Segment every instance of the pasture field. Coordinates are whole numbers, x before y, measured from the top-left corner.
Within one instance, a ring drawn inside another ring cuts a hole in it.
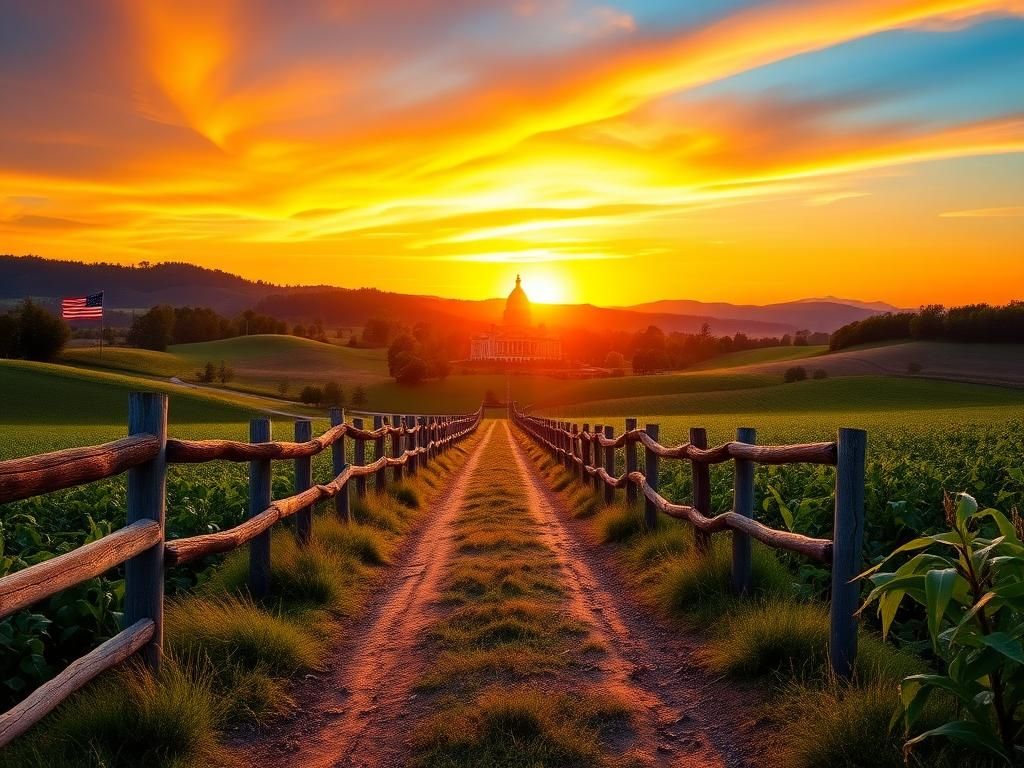
[[[149,379],[51,364],[0,360],[0,459],[113,440],[126,435],[128,394],[134,391],[158,391],[170,394],[169,432],[176,437],[247,439],[248,419],[280,403],[234,393],[201,391]],[[321,415],[297,406],[293,410],[297,414]]]
[[[748,350],[721,355],[688,368],[687,371],[695,371],[712,370],[786,361],[797,361],[822,355],[828,353],[828,347],[824,345],[812,346],[789,346],[771,347]],[[813,365],[814,361],[809,361],[807,365]]]

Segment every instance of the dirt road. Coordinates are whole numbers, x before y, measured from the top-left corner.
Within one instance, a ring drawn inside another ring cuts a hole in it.
[[[699,642],[659,623],[626,588],[607,552],[595,547],[534,470],[505,420],[485,425],[482,436],[412,538],[369,611],[347,631],[347,639],[335,649],[327,670],[299,686],[300,715],[248,744],[241,755],[251,764],[269,768],[347,766],[386,767],[406,765],[411,757],[409,734],[436,706],[432,698],[415,692],[414,686],[434,660],[427,632],[451,610],[438,599],[445,575],[462,557],[454,527],[462,512],[480,504],[467,501],[467,489],[473,487],[474,473],[481,461],[500,451],[518,491],[542,546],[555,555],[563,599],[572,619],[588,628],[590,638],[607,649],[593,664],[563,668],[549,684],[565,690],[597,685],[619,692],[634,707],[627,755],[631,763],[656,766],[750,766],[758,764],[754,750],[762,739],[750,705],[755,697],[713,679],[692,661]]]

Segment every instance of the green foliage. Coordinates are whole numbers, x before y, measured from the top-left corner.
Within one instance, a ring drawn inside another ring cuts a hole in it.
[[[808,376],[806,368],[799,366],[795,366],[787,369],[784,374],[783,379],[784,383],[792,383],[806,380]]]
[[[864,574],[874,586],[864,605],[877,603],[883,634],[887,633],[905,596],[922,606],[933,650],[945,668],[939,673],[911,675],[901,683],[902,719],[908,730],[915,726],[930,695],[938,691],[955,698],[962,715],[908,739],[904,748],[908,752],[926,739],[942,736],[1000,756],[1012,764],[1024,755],[1020,735],[1024,724],[1018,714],[1024,696],[1024,647],[1020,644],[1024,619],[1024,545],[1021,540],[1024,524],[1015,512],[1011,520],[994,508],[980,511],[975,498],[961,493],[945,501],[947,532],[917,538],[898,547],[890,556]],[[884,570],[894,558],[907,553],[916,553],[895,570]]]
[[[30,299],[25,299],[11,315],[7,315],[0,327],[0,335],[6,336],[0,343],[0,357],[16,357],[36,361],[46,361],[54,359],[62,350],[70,337],[70,329],[61,317],[56,316]]]

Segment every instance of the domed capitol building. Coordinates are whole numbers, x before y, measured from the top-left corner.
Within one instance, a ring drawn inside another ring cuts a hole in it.
[[[501,328],[494,327],[490,333],[472,336],[470,356],[471,360],[488,360],[510,362],[554,361],[562,360],[561,339],[548,336],[539,329],[533,329],[530,302],[521,285],[521,277],[517,274],[515,287],[507,298]]]

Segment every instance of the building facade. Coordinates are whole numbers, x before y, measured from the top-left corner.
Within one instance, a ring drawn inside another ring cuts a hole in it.
[[[531,320],[531,309],[529,300],[521,286],[521,278],[517,275],[515,287],[506,300],[502,328],[493,328],[491,333],[475,335],[471,338],[470,360],[514,362],[556,361],[562,359],[561,341],[556,337],[549,336],[533,328]]]

